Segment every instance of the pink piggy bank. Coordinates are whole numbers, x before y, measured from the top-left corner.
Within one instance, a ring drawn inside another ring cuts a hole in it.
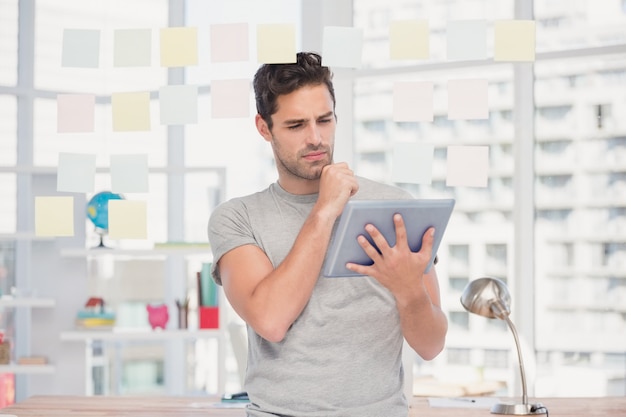
[[[168,309],[165,304],[156,305],[152,305],[148,304],[146,307],[148,314],[148,320],[153,330],[159,327],[164,330],[169,319]]]

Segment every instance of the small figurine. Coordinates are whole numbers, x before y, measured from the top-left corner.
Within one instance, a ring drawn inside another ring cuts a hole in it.
[[[146,307],[148,314],[148,320],[153,330],[159,327],[164,330],[169,319],[169,315],[167,305],[163,304],[156,305],[152,305],[148,304]]]

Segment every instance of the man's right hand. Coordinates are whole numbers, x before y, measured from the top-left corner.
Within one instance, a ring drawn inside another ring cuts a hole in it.
[[[349,167],[347,163],[343,162],[341,163],[331,164],[324,167],[321,174],[318,200],[316,205],[316,209],[336,219],[341,213],[350,197],[357,193],[359,187],[358,182],[353,172]]]

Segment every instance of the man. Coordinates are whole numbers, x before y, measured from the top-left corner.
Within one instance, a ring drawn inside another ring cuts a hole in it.
[[[333,150],[336,124],[334,92],[330,70],[322,65],[320,56],[313,53],[298,53],[296,64],[266,64],[258,70],[254,79],[257,110],[256,127],[263,138],[272,146],[279,180],[262,191],[245,197],[232,199],[216,208],[209,222],[209,238],[214,255],[213,277],[221,284],[231,305],[247,324],[249,347],[245,387],[249,395],[248,416],[339,416],[406,417],[408,410],[402,387],[403,375],[401,356],[403,337],[422,358],[430,360],[442,350],[447,330],[447,321],[441,309],[438,283],[434,268],[423,274],[431,254],[433,238],[432,230],[425,232],[421,251],[413,253],[408,246],[402,216],[394,217],[398,245],[391,247],[371,224],[365,228],[380,249],[381,254],[362,236],[358,242],[375,263],[370,266],[347,264],[349,269],[363,276],[348,278],[323,278],[320,274],[335,222],[349,199],[410,198],[409,194],[398,188],[356,177],[346,163],[333,163]]]

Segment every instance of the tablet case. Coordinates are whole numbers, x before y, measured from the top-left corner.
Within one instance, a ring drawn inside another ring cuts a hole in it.
[[[373,262],[357,242],[357,237],[362,234],[375,246],[371,238],[364,228],[366,224],[370,223],[377,227],[385,237],[390,246],[395,245],[395,227],[393,221],[393,215],[398,212],[402,215],[406,227],[408,243],[412,251],[416,252],[420,250],[423,235],[430,226],[436,227],[432,255],[425,272],[428,272],[432,265],[455,203],[455,199],[409,199],[405,200],[349,200],[340,217],[336,228],[333,234],[322,270],[323,276],[330,277],[341,277],[360,276],[344,267],[349,262],[370,266]]]

